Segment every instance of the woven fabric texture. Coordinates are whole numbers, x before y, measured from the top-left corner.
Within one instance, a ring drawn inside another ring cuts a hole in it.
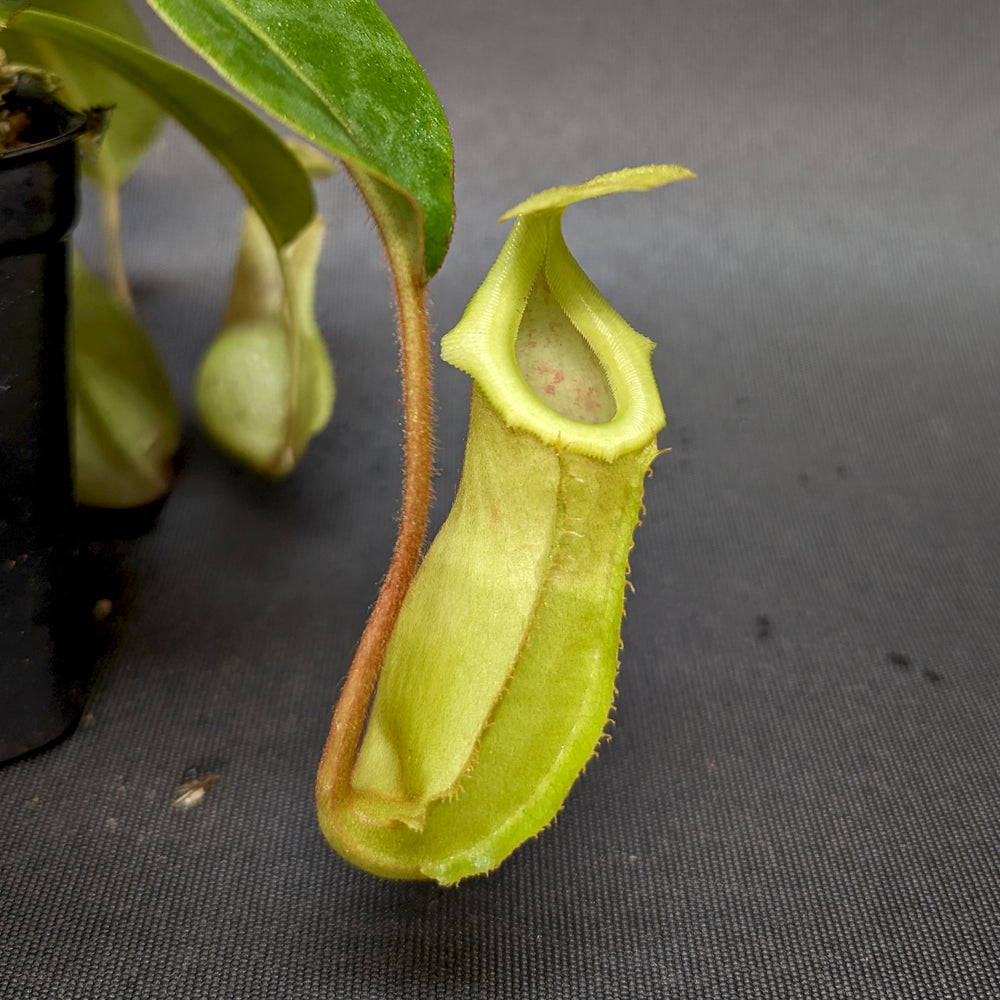
[[[348,867],[326,847],[314,819],[311,788],[331,709],[392,545],[400,463],[398,392],[390,290],[375,235],[344,175],[323,183],[319,198],[331,224],[316,308],[338,372],[334,420],[290,480],[261,484],[213,452],[190,418],[177,486],[151,532],[127,542],[107,644],[79,730],[49,751],[0,767],[0,1000],[373,1000],[377,998],[537,1000],[981,1000],[1000,996],[1000,456],[1000,8],[994,0],[849,2],[510,0],[504,3],[393,0],[385,5],[437,89],[454,128],[458,218],[451,254],[431,287],[437,336],[456,322],[507,233],[494,219],[531,192],[630,164],[678,161],[699,176],[659,192],[609,197],[566,213],[566,240],[610,302],[658,344],[654,363],[669,418],[635,549],[613,736],[575,788],[557,822],[490,876],[450,889],[379,881]],[[139,311],[157,343],[188,415],[196,360],[220,322],[242,203],[210,160],[171,127],[124,193],[125,234]],[[464,443],[469,381],[441,364],[436,524],[450,506]],[[177,786],[212,773],[219,777],[194,809],[175,808]],[[195,65],[163,29],[155,30],[161,51]],[[76,237],[84,249],[98,244],[90,212]]]

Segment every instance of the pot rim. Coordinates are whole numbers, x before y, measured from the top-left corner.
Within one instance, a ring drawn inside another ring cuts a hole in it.
[[[19,161],[29,159],[34,155],[43,154],[53,148],[78,139],[88,130],[88,120],[86,116],[76,113],[71,113],[59,134],[40,141],[0,151],[0,163],[6,164],[12,161]]]

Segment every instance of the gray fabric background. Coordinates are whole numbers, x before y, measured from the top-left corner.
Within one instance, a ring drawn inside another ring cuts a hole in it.
[[[654,360],[669,420],[635,553],[614,737],[574,790],[558,822],[491,876],[450,889],[380,882],[345,866],[325,845],[314,821],[310,787],[334,700],[391,546],[399,467],[398,410],[390,294],[375,236],[344,177],[325,183],[320,197],[332,224],[317,309],[337,366],[339,395],[333,423],[289,481],[263,486],[218,457],[190,425],[184,469],[154,531],[129,545],[124,589],[83,725],[66,743],[0,770],[0,996],[5,1000],[428,998],[983,998],[1000,996],[999,622],[1000,360],[1000,7],[993,0],[796,3],[784,0],[392,2],[385,6],[427,71],[453,123],[459,213],[451,254],[431,286],[438,332],[451,327],[503,242],[497,215],[533,191],[632,163],[681,162],[699,180],[570,209],[566,238],[598,286],[632,323],[660,344]],[[221,314],[241,201],[204,154],[172,128],[125,194],[127,236],[138,302],[190,413],[190,375]],[[441,367],[436,524],[449,506],[464,441],[468,381]],[[176,785],[210,771],[221,776],[197,809],[172,808]],[[93,222],[83,221],[79,243],[94,244]],[[161,30],[162,50],[186,58]]]

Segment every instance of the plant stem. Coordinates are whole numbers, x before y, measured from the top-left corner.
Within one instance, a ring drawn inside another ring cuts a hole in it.
[[[404,463],[403,490],[397,536],[387,573],[359,643],[333,715],[332,724],[318,772],[317,795],[342,800],[349,792],[350,778],[367,711],[379,675],[385,651],[420,558],[430,504],[433,455],[433,401],[426,294],[421,265],[414,260],[411,243],[402,237],[393,212],[367,178],[348,166],[378,225],[392,272],[396,299],[404,418]]]
[[[288,410],[285,426],[284,445],[277,462],[278,469],[291,469],[295,466],[297,441],[295,432],[300,404],[300,392],[302,356],[301,341],[302,335],[298,310],[293,300],[293,286],[288,263],[284,249],[275,249],[284,292],[284,300],[283,307],[285,334],[288,351],[289,372],[288,381]]]
[[[119,185],[108,165],[107,154],[102,150],[98,154],[94,162],[98,189],[100,193],[101,207],[100,214],[105,247],[105,253],[109,282],[114,293],[120,304],[130,313],[134,313],[134,304],[128,280],[121,237],[121,209]]]

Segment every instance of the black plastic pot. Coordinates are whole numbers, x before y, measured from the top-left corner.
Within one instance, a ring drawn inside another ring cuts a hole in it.
[[[31,118],[31,127],[20,135],[26,145],[0,152],[0,761],[30,752],[63,735],[79,719],[91,664],[74,649],[74,609],[78,607],[73,556],[73,508],[69,452],[67,388],[67,244],[77,205],[77,142],[87,129],[86,119],[37,94],[28,82],[3,99],[6,109],[20,102]]]

